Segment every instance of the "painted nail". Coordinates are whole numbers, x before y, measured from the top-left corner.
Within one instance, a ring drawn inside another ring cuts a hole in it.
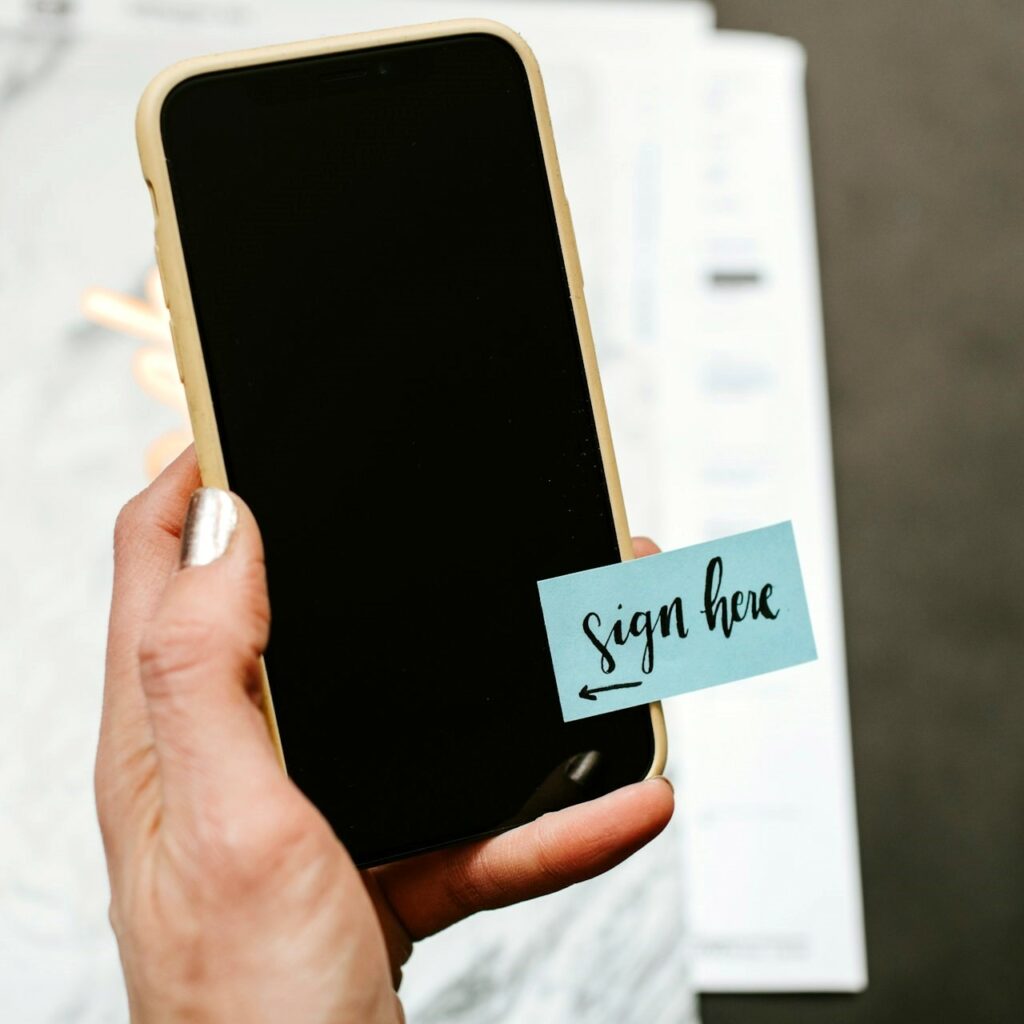
[[[182,529],[180,567],[185,568],[208,565],[223,555],[227,549],[238,520],[237,509],[230,493],[216,488],[201,488],[193,492]]]

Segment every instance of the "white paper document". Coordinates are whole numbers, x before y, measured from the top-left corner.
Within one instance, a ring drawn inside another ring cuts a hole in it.
[[[659,291],[665,311],[662,341],[662,544],[673,547],[789,518],[793,519],[819,653],[818,662],[703,692],[669,703],[671,772],[680,784],[684,889],[697,986],[702,991],[859,990],[866,977],[826,384],[804,91],[804,54],[791,40],[722,31],[701,50],[696,115],[699,124],[681,187],[670,195],[679,251],[673,281]]]

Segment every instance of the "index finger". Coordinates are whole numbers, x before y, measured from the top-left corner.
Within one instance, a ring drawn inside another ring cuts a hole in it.
[[[182,523],[190,495],[201,484],[193,446],[189,446],[152,484],[126,504],[118,517],[114,539],[114,585],[110,612],[100,745],[102,751],[112,734],[120,734],[129,747],[129,734],[136,744],[149,741],[148,717],[138,671],[138,649],[143,628],[152,616],[168,579],[177,563]]]
[[[496,837],[430,853],[370,870],[375,883],[413,941],[429,936],[481,910],[494,909],[551,893],[599,874],[620,863],[658,835],[668,823],[675,805],[672,787],[662,776],[621,788],[598,799],[549,814]]]

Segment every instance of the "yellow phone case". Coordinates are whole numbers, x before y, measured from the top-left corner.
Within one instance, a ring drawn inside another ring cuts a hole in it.
[[[514,47],[528,74],[570,290],[622,559],[632,559],[633,553],[584,296],[583,283],[570,214],[564,192],[540,70],[532,51],[521,37],[506,26],[490,20],[464,19],[305,41],[192,58],[167,67],[150,82],[141,97],[136,116],[136,133],[142,168],[154,207],[157,263],[171,319],[171,331],[179,372],[185,388],[201,478],[206,486],[229,487],[190,291],[160,130],[160,111],[169,92],[185,79],[210,72],[413,41],[468,34],[492,34]],[[667,756],[667,742],[661,703],[650,704],[655,750],[648,777],[662,774]],[[265,717],[282,764],[286,768],[265,667],[262,671]]]

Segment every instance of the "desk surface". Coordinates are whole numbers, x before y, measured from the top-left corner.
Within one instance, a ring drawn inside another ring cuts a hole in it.
[[[861,997],[705,997],[704,1024],[915,1024],[926,1021],[1003,1022],[1019,1018],[1024,1000],[1024,596],[1024,192],[1022,184],[1024,11],[1017,0],[772,0],[718,0],[719,25],[797,37],[808,49],[810,112],[822,263],[871,985]]]

